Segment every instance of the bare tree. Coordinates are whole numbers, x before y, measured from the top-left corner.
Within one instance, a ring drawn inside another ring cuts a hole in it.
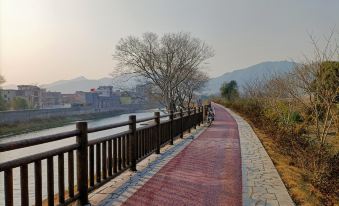
[[[195,72],[190,78],[188,78],[181,83],[176,89],[177,90],[176,95],[176,104],[183,108],[187,107],[191,107],[192,102],[194,98],[194,95],[198,92],[204,87],[208,80],[209,79],[206,73],[199,71]]]
[[[333,125],[334,121],[338,118],[338,109],[336,99],[339,94],[339,66],[338,43],[334,41],[333,36],[334,32],[333,31],[329,37],[325,39],[325,45],[322,49],[312,36],[310,37],[315,49],[315,57],[306,60],[306,62],[295,67],[295,69],[280,82],[283,90],[287,92],[291,98],[303,105],[305,111],[310,112],[310,122],[314,123],[315,127],[314,131],[315,135],[323,145],[325,143],[330,129]]]
[[[117,73],[130,73],[138,75],[144,78],[153,84],[161,94],[162,98],[161,102],[163,102],[169,110],[175,109],[176,88],[183,82],[197,72],[206,61],[214,55],[213,50],[204,42],[196,38],[194,38],[188,33],[168,33],[159,38],[157,34],[153,33],[144,33],[141,38],[131,36],[121,39],[116,47],[114,57],[118,62]]]

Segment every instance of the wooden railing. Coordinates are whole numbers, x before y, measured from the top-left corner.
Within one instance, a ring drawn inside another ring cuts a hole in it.
[[[21,148],[48,143],[72,137],[76,137],[76,142],[61,148],[53,149],[47,152],[43,152],[0,163],[0,172],[4,172],[4,176],[5,206],[13,206],[13,168],[20,168],[20,179],[21,205],[27,205],[32,204],[39,206],[43,204],[42,188],[42,161],[47,159],[47,201],[48,205],[54,205],[57,201],[59,205],[66,205],[78,199],[81,205],[88,204],[88,193],[99,187],[128,169],[136,172],[136,164],[141,161],[154,152],[160,154],[160,147],[167,144],[173,144],[174,139],[178,137],[183,137],[184,132],[190,132],[191,128],[195,128],[203,122],[206,111],[203,106],[194,109],[161,115],[156,111],[152,117],[140,119],[136,119],[135,115],[130,115],[128,121],[102,126],[91,128],[87,128],[87,122],[77,122],[75,130],[57,134],[0,144],[0,153]],[[103,137],[98,137],[92,140],[88,141],[88,134],[121,127],[128,126],[128,130]],[[35,202],[29,203],[28,168],[29,163],[34,165],[34,189]],[[54,191],[55,185],[54,180],[56,174],[58,185],[58,191]],[[68,189],[65,188],[65,170],[68,178]],[[57,171],[54,171],[54,158],[57,158]],[[147,126],[142,126],[137,128],[137,123],[144,123],[147,122]],[[66,170],[64,161],[65,155],[67,159],[67,168]],[[75,171],[77,179],[75,183],[75,175]]]

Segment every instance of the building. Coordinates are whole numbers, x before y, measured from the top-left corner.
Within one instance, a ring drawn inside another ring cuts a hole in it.
[[[63,104],[71,106],[69,105],[71,105],[75,103],[78,103],[79,102],[76,94],[62,94],[62,100]]]
[[[99,96],[99,108],[110,108],[114,107],[118,105],[120,105],[120,97],[116,95],[112,95],[109,97],[103,96]]]
[[[112,108],[118,106],[116,105],[120,105],[120,91],[113,92],[113,86],[100,86],[96,89],[92,89],[91,91],[92,96],[87,96],[86,103],[87,101],[87,105],[91,105],[92,107],[101,108]],[[98,96],[93,96],[95,94]]]
[[[44,90],[42,94],[42,101],[41,108],[59,108],[63,107],[62,95],[61,92],[52,92],[46,91]]]
[[[128,92],[123,92],[120,97],[120,104],[125,105],[132,104],[132,98],[130,93]]]
[[[16,97],[20,97],[26,100],[30,108],[39,109],[45,109],[60,108],[76,106],[79,107],[107,108],[113,108],[119,105],[124,104],[131,104],[135,98],[129,94],[123,93],[118,90],[113,92],[113,86],[100,86],[96,89],[91,89],[91,92],[78,91],[73,94],[63,94],[60,92],[50,92],[33,85],[18,85],[18,90],[0,90],[0,94],[4,100],[8,102],[12,100]],[[136,92],[130,92],[135,95]],[[121,99],[121,94],[123,96]]]
[[[115,90],[114,92],[113,90],[113,95],[117,96],[121,96],[121,91],[119,90]]]
[[[107,97],[111,97],[113,94],[113,86],[99,86],[96,90],[96,94],[97,92],[99,96]]]
[[[10,102],[11,101],[16,97],[17,97],[17,90],[14,90],[11,89],[7,90],[0,90],[0,95],[6,102]]]
[[[18,85],[18,90],[12,90],[14,89],[6,90],[0,90],[0,94],[2,97],[6,102],[10,102],[15,98],[17,97],[25,99],[30,108],[38,109],[39,108],[43,108],[45,104],[46,105],[62,104],[61,97],[61,93],[53,92],[46,92],[46,90],[33,85]]]
[[[148,103],[150,98],[150,94],[152,93],[152,85],[150,84],[138,84],[135,89],[135,93],[131,93],[132,99],[133,99],[133,103],[138,104],[143,104]]]
[[[13,100],[14,98],[18,97],[22,98],[26,100],[30,108],[40,108],[42,104],[42,93],[45,91],[34,85],[18,85],[18,90],[0,90],[0,94],[3,98],[5,101],[9,102]]]
[[[141,95],[145,95],[150,92],[151,92],[152,86],[151,84],[138,84],[135,89],[137,94]]]
[[[41,90],[38,86],[32,85],[18,85],[17,96],[21,97],[27,100],[28,103],[31,108],[40,108],[42,104],[42,94],[43,90]]]
[[[99,97],[98,93],[94,92],[88,92],[78,91],[74,94],[62,94],[62,100],[64,104],[73,105],[79,105],[92,107],[97,108],[100,106],[99,101]]]
[[[64,104],[68,104],[70,105],[77,104],[85,106],[86,105],[86,101],[85,92],[77,91],[76,93],[72,94],[62,94],[62,100]]]
[[[99,106],[99,97],[98,93],[94,92],[77,92],[80,97],[81,97],[80,99],[84,101],[84,105],[87,106],[89,106],[94,108],[98,108]]]

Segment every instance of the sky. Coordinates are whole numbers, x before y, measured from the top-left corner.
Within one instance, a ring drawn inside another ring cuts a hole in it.
[[[318,38],[322,38],[330,33],[333,28],[339,31],[339,0],[230,0],[136,0],[39,0],[0,0],[0,74],[4,76],[8,84],[43,84],[65,79],[70,79],[80,76],[84,76],[90,79],[96,79],[109,76],[116,64],[112,57],[114,49],[120,38],[130,35],[139,36],[145,32],[154,32],[160,35],[170,32],[188,32],[204,41],[215,49],[215,56],[208,60],[208,66],[206,70],[212,78],[233,70],[242,68],[265,61],[291,60],[299,61],[312,53],[312,46],[309,36],[311,34]]]

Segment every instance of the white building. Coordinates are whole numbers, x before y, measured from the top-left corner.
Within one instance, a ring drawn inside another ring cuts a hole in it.
[[[96,91],[97,92],[99,96],[106,97],[111,97],[113,93],[113,86],[99,86]]]

